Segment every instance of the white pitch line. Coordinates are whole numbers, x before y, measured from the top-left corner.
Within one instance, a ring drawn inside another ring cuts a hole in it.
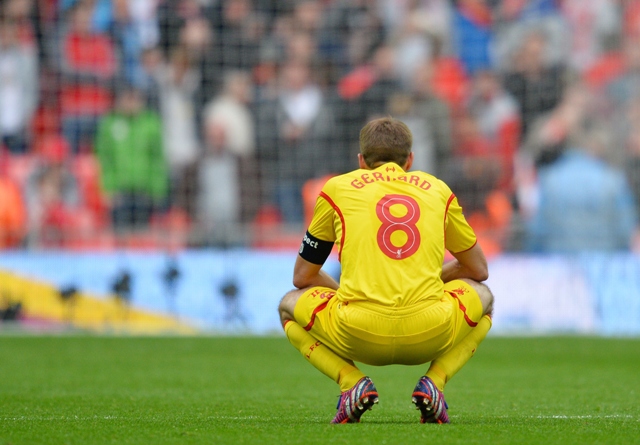
[[[83,421],[90,420],[108,420],[123,419],[122,417],[114,416],[99,416],[85,417],[71,416],[49,417],[27,416],[22,416],[18,417],[6,417],[0,418],[0,421],[49,421],[72,420],[79,420]]]
[[[238,416],[211,416],[210,419],[227,420],[247,420],[256,419],[259,417],[257,416],[246,416],[242,417]]]
[[[48,417],[30,416],[21,416],[17,417],[0,417],[0,421],[59,421],[72,420],[72,421],[105,420],[159,420],[159,417],[133,417],[111,416],[93,416],[89,417],[69,416]],[[245,420],[258,419],[258,416],[210,416],[206,419],[229,420]]]
[[[547,416],[532,416],[530,417],[544,419],[548,418],[553,419],[579,419],[602,418],[636,418],[631,415],[551,415]]]
[[[29,416],[21,416],[19,417],[1,417],[0,421],[54,421],[75,420],[79,421],[98,420],[158,420],[158,417],[152,417],[148,418],[142,417],[101,416],[84,417],[72,416],[47,417]],[[492,416],[492,418],[513,419],[529,418],[530,419],[552,419],[569,420],[592,419],[635,419],[640,421],[640,417],[629,415],[613,414],[615,415],[548,415],[526,416],[510,415],[502,416]],[[258,419],[258,416],[209,416],[208,419],[227,420],[247,420]],[[451,418],[464,418],[464,415],[452,415]]]
[[[542,419],[566,419],[570,420],[575,419],[602,419],[609,418],[632,419],[636,419],[640,420],[640,417],[629,415],[613,414],[615,415],[548,415],[526,416],[520,416],[516,415],[510,416],[509,415],[503,416],[492,416],[495,418],[519,418]],[[453,415],[452,418],[459,417],[465,417],[458,415]]]

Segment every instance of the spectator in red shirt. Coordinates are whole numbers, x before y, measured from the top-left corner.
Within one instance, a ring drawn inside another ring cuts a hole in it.
[[[59,60],[61,73],[61,106],[63,133],[75,153],[90,146],[95,134],[99,117],[110,109],[111,99],[110,85],[115,79],[118,67],[114,46],[107,35],[92,31],[91,19],[93,12],[93,5],[91,1],[81,0],[68,10],[67,21],[58,44]]]

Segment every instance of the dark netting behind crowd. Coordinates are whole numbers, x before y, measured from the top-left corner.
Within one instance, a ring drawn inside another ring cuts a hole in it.
[[[597,0],[4,0],[0,7],[0,248],[95,250],[121,248],[172,249],[209,246],[275,248],[297,245],[324,180],[357,167],[359,129],[371,118],[390,115],[407,123],[414,135],[415,168],[437,175],[452,187],[487,254],[507,251],[558,252],[585,250],[629,250],[635,246],[640,177],[640,1]]]

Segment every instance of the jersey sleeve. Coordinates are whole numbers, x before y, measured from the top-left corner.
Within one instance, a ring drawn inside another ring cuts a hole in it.
[[[334,223],[334,219],[335,211],[330,202],[331,181],[328,181],[323,188],[315,204],[313,217],[308,229],[308,232],[316,238],[324,241],[335,242],[336,238]]]
[[[457,253],[465,251],[473,247],[476,243],[476,236],[473,230],[466,220],[457,199],[452,192],[448,200],[447,209],[445,215],[445,245],[446,249],[453,253]]]
[[[323,187],[323,189],[316,201],[313,218],[307,231],[302,240],[299,251],[299,255],[304,259],[314,264],[321,265],[326,261],[330,254],[336,238],[335,231],[333,224],[334,210],[329,201],[330,200]]]

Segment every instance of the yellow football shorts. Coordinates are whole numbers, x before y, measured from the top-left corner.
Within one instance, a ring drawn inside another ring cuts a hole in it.
[[[482,316],[482,306],[477,293],[470,285],[460,279],[445,284],[442,298],[438,301],[431,299],[408,307],[392,308],[368,302],[341,302],[333,289],[321,287],[311,288],[301,296],[295,307],[294,316],[299,325],[341,357],[372,365],[404,364],[409,365],[421,364],[434,360],[460,342],[476,325]]]

